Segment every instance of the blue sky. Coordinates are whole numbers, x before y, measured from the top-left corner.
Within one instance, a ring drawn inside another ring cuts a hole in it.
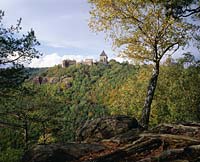
[[[18,18],[22,17],[22,23],[23,33],[33,28],[39,41],[42,45],[38,49],[45,55],[37,60],[33,60],[29,66],[34,67],[43,67],[52,66],[60,63],[64,59],[75,59],[80,61],[86,58],[92,58],[95,60],[99,60],[99,54],[104,50],[108,55],[110,59],[113,58],[120,60],[119,58],[116,58],[117,54],[112,50],[112,46],[110,42],[105,41],[105,35],[102,33],[96,34],[91,32],[88,26],[89,17],[89,13],[90,7],[86,0],[0,0],[0,5],[2,10],[5,11],[4,23],[7,25],[16,24]]]
[[[4,23],[7,25],[16,24],[18,18],[22,17],[22,23],[23,33],[33,28],[39,41],[42,45],[38,49],[45,55],[38,60],[34,60],[29,66],[52,66],[61,62],[61,60],[66,58],[73,59],[81,60],[87,58],[99,59],[99,55],[104,49],[110,58],[116,57],[116,54],[112,50],[112,44],[105,40],[105,35],[102,33],[96,34],[90,31],[88,25],[89,17],[89,13],[90,7],[86,0],[0,0],[0,5],[2,10],[5,11]]]

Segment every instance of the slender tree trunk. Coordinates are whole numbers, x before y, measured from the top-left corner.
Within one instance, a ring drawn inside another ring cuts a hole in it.
[[[153,100],[154,95],[157,84],[157,82],[159,74],[159,63],[155,63],[157,64],[154,66],[152,75],[150,80],[149,83],[147,90],[147,92],[143,108],[142,113],[142,115],[140,123],[143,127],[144,129],[148,129],[149,121],[150,113],[151,109],[151,105]]]
[[[24,134],[26,135],[24,135],[25,149],[26,151],[28,148],[29,134],[28,133],[28,123],[29,122],[25,121],[24,126]]]

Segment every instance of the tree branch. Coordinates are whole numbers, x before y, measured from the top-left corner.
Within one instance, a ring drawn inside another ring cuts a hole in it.
[[[187,9],[187,8],[182,12],[183,13],[179,15],[178,18],[183,17],[187,17],[192,15],[196,13],[199,13],[200,11],[200,7],[198,7],[194,9]],[[189,12],[189,13],[188,14],[188,12]]]
[[[177,49],[173,52],[173,53],[177,51],[179,48],[179,44],[180,43],[176,42],[172,44],[165,49],[162,54],[161,57],[171,48],[172,48],[176,45],[178,45]]]
[[[24,126],[19,124],[10,123],[8,122],[0,121],[0,128],[2,124],[3,125],[10,127],[16,128],[20,128],[24,129]],[[3,127],[3,126],[2,125],[2,127]]]

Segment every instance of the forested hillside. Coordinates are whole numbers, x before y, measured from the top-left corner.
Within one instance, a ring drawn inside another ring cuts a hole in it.
[[[199,59],[200,43],[200,0],[146,0],[113,0],[63,1],[41,2],[32,0],[15,3],[8,0],[1,2],[0,17],[0,162],[120,162],[145,161],[154,162],[181,161],[200,162],[200,63]],[[108,51],[109,59],[113,57],[112,53],[131,61],[120,63],[113,60],[108,61],[108,55],[103,51],[98,62],[87,58],[97,58],[94,54],[102,48]],[[108,41],[108,46],[100,39],[105,36]],[[25,17],[25,27],[21,27],[22,17]],[[91,32],[100,33],[100,37],[92,36]],[[8,12],[9,19],[4,20],[5,11]],[[86,59],[80,63],[74,60]],[[87,28],[85,23],[88,18],[87,24],[91,31]],[[175,60],[174,54],[180,57]],[[13,20],[19,17],[13,25]],[[37,67],[35,68],[28,68],[24,66]],[[30,27],[30,31],[23,31]],[[62,65],[56,65],[62,61]]]
[[[81,126],[86,120],[109,115],[117,115],[122,114],[132,116],[138,119],[141,115],[142,108],[144,102],[145,92],[152,69],[152,65],[133,65],[126,63],[119,63],[113,60],[107,65],[99,63],[92,66],[82,65],[74,65],[67,68],[62,68],[61,66],[57,66],[40,71],[32,73],[33,74],[20,88],[5,93],[0,102],[1,129],[0,134],[0,147],[1,145],[0,161],[17,161],[25,149],[37,143],[48,143],[74,141],[77,128]],[[184,66],[187,61],[185,57],[173,63],[169,61],[161,65],[161,73],[159,77],[158,85],[154,100],[152,104],[151,126],[161,123],[184,122],[194,121],[199,122],[200,118],[200,67],[198,62],[189,62],[190,66]],[[39,84],[33,81],[35,77],[50,78],[57,78],[56,82],[47,82]]]

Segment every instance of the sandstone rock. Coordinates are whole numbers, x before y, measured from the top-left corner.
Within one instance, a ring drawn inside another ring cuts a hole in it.
[[[57,77],[50,77],[49,79],[48,77],[48,82],[51,84],[55,84],[59,82],[59,78]]]
[[[34,77],[32,80],[34,84],[42,84],[42,82],[43,78],[40,76],[36,76],[38,77]]]
[[[102,140],[103,139],[108,139],[120,134],[127,132],[132,129],[136,129],[139,128],[139,125],[136,119],[123,115],[119,115],[121,116],[116,116],[100,118],[94,119],[96,120],[86,121],[86,122],[83,126],[78,129],[77,134],[77,141],[93,142],[97,142]]]
[[[42,80],[42,84],[44,84],[48,83],[48,78],[47,77],[43,77]]]
[[[185,123],[181,124],[161,124],[150,130],[152,131],[150,132],[159,133],[171,134],[178,135],[186,135],[191,137],[195,137],[200,139],[200,125],[197,123]]]
[[[62,77],[61,82],[64,83],[66,88],[70,88],[72,86],[72,82],[73,78],[71,77],[65,77],[67,78],[63,78]]]
[[[80,157],[89,153],[93,153],[101,151],[102,151],[106,148],[104,146],[95,144],[87,144],[70,143],[63,145],[57,144],[41,145],[37,145],[33,147],[33,148],[26,152],[22,159],[22,162],[69,162],[74,161],[80,158]]]
[[[131,142],[135,141],[140,138],[139,136],[140,130],[136,129],[131,129],[133,130],[129,130],[129,131],[115,136],[110,139],[110,141],[116,142],[116,143],[120,144],[124,144],[133,143]]]

